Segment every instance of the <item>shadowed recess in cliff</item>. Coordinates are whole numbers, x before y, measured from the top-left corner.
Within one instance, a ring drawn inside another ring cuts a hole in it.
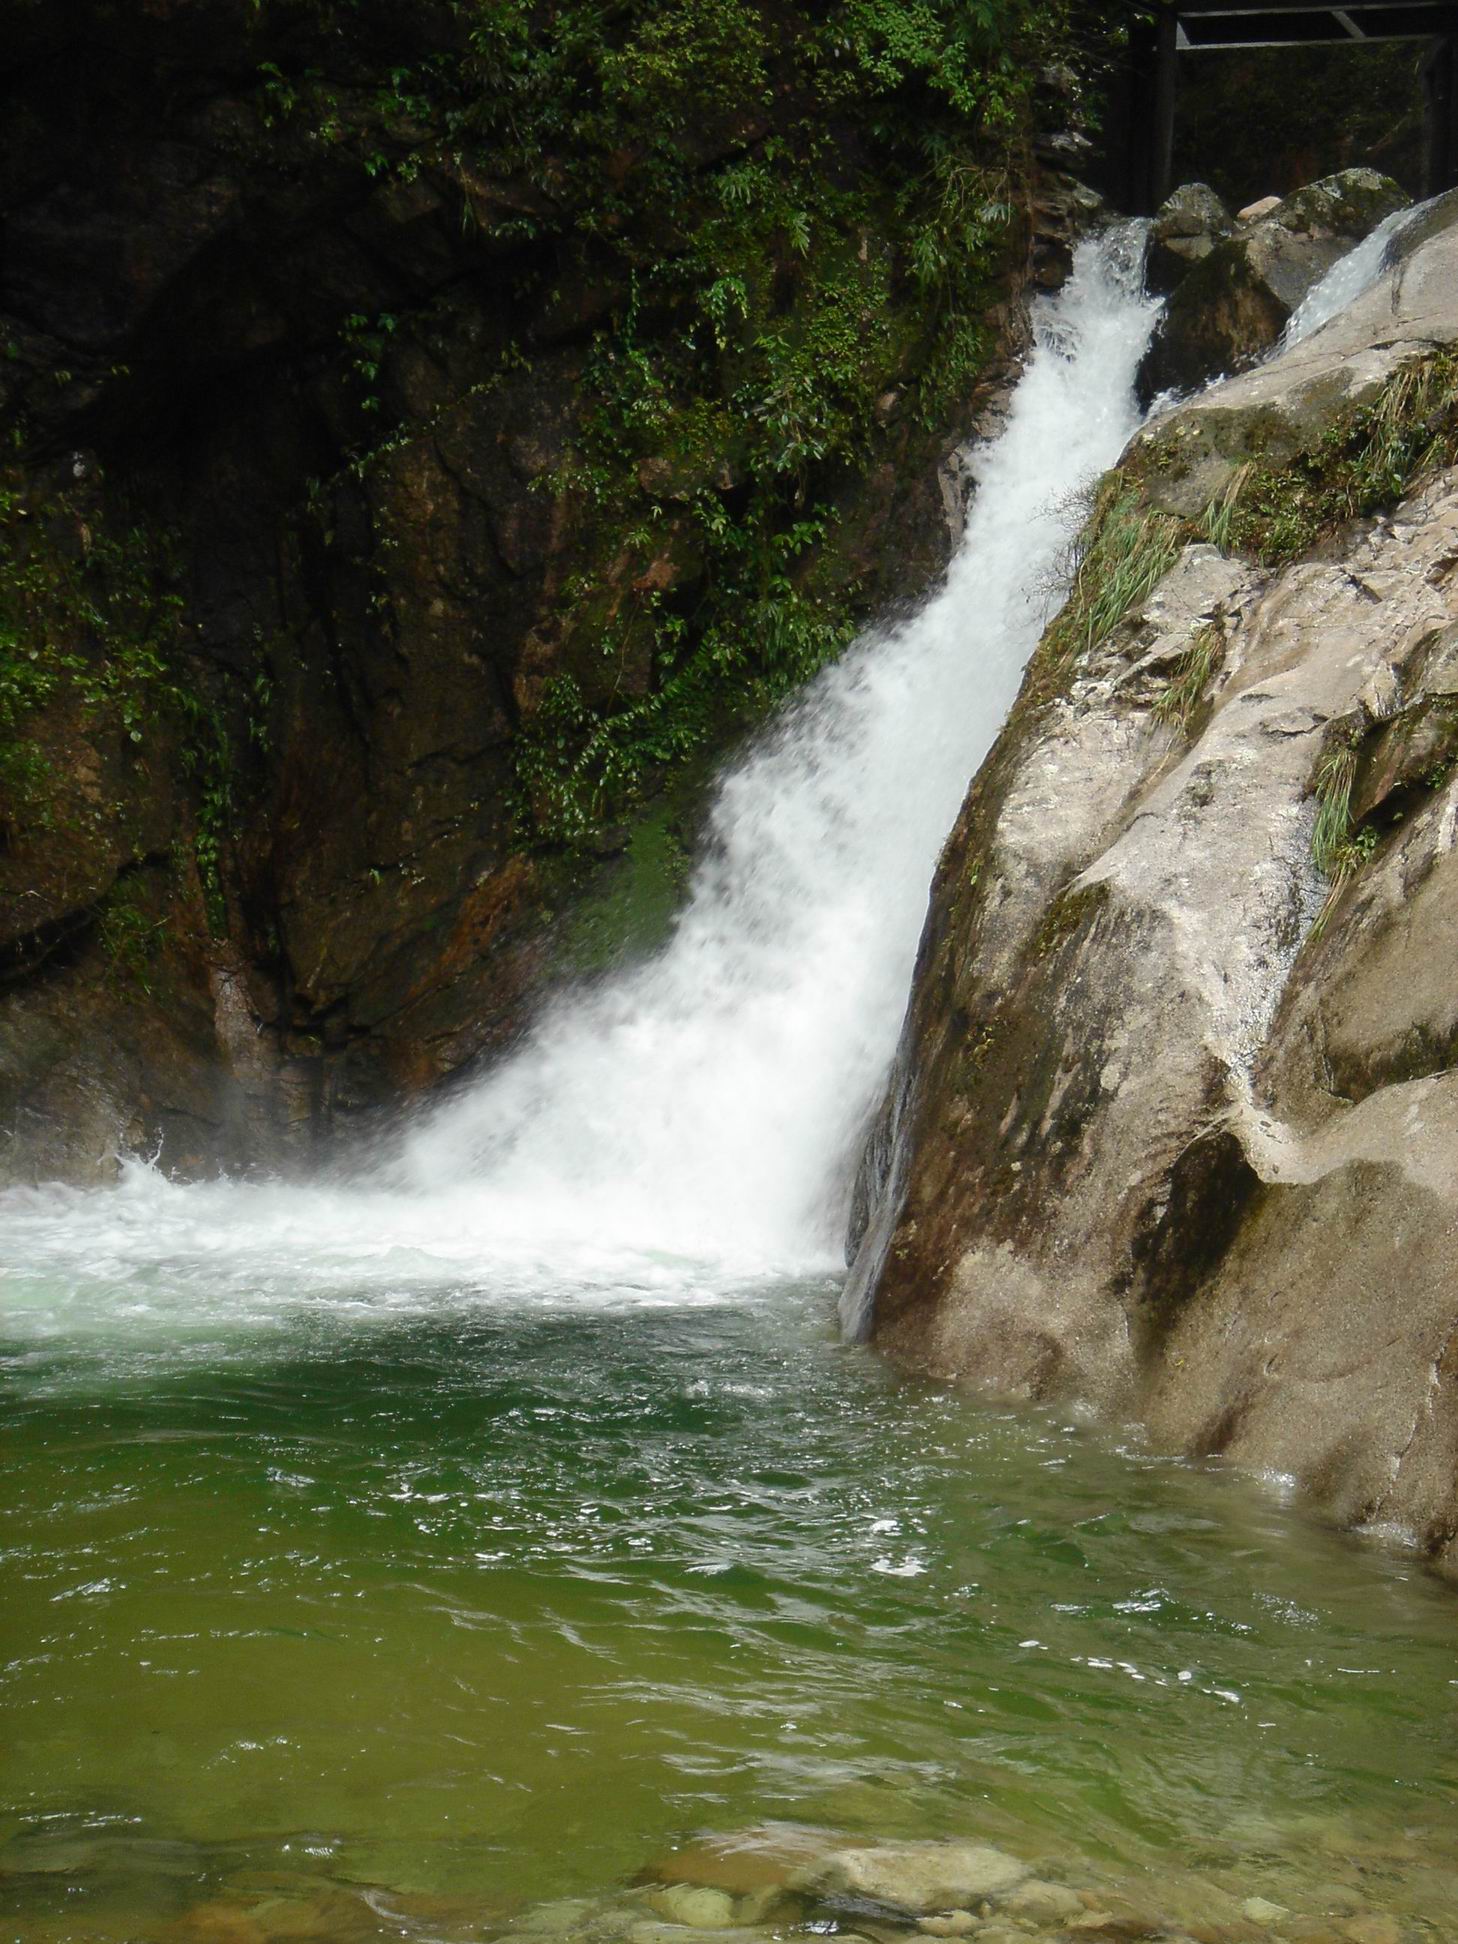
[[[813,685],[720,789],[707,845],[674,937],[659,958],[547,1013],[514,1056],[474,1088],[415,1126],[367,1181],[334,1188],[220,1184],[179,1189],[135,1168],[119,1192],[16,1194],[5,1207],[16,1258],[59,1269],[78,1258],[169,1282],[199,1257],[254,1291],[267,1261],[304,1277],[367,1270],[455,1278],[485,1267],[615,1278],[627,1260],[682,1258],[739,1272],[832,1267],[844,1232],[852,1154],[880,1092],[895,1043],[934,860],[967,783],[1009,708],[1089,483],[1116,458],[1137,422],[1130,384],[1155,314],[1141,287],[1142,232],[1128,225],[1081,245],[1069,285],[1037,306],[1036,344],[1001,435],[971,459],[977,487],[965,538],[940,591],[905,625],[869,636]]]

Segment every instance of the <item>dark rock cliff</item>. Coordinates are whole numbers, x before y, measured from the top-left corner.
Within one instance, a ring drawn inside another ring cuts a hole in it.
[[[0,1177],[104,1175],[127,1146],[183,1171],[275,1160],[503,1045],[550,982],[606,961],[665,922],[704,763],[837,648],[864,616],[927,585],[947,553],[956,477],[944,468],[1017,349],[1022,284],[1051,278],[1088,198],[1034,158],[1038,119],[1066,139],[1078,83],[1062,70],[1040,102],[959,30],[916,47],[835,44],[815,14],[714,0],[644,11],[308,0],[9,0],[0,59],[0,412]],[[1026,28],[1026,61],[1059,50]]]

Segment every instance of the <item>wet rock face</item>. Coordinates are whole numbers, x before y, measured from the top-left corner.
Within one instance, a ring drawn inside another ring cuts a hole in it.
[[[1406,1528],[1437,1558],[1458,1567],[1458,1320],[1452,1241],[1458,1230],[1458,1010],[1451,973],[1458,940],[1458,742],[1453,643],[1458,639],[1458,469],[1427,474],[1392,512],[1329,533],[1310,555],[1271,566],[1193,536],[1155,592],[1070,670],[1039,666],[965,805],[936,878],[895,1092],[862,1243],[878,1342],[905,1361],[1019,1397],[1076,1398],[1148,1421],[1162,1444],[1290,1474],[1343,1521]],[[1325,436],[1458,332],[1458,230],[1434,227],[1385,283],[1293,351],[1156,423],[1126,457],[1127,489],[1188,522],[1272,455],[1333,450]],[[1273,484],[1267,519],[1288,514]]]
[[[1137,389],[1145,405],[1166,391],[1190,392],[1216,376],[1239,371],[1275,344],[1294,309],[1339,257],[1409,199],[1397,184],[1371,170],[1352,168],[1288,196],[1254,220],[1231,222],[1218,199],[1201,184],[1178,189],[1157,216],[1152,236],[1151,271],[1154,289],[1174,292],[1138,375]]]

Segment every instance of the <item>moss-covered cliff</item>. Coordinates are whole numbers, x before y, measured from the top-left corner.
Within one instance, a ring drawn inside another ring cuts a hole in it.
[[[1075,37],[1061,4],[865,0],[837,9],[700,0],[636,6],[435,0],[10,0],[6,13],[0,291],[0,955],[0,1171],[90,1173],[130,1142],[183,1169],[277,1156],[347,1113],[414,1090],[506,1039],[547,980],[617,952],[635,927],[661,925],[704,762],[836,651],[866,614],[925,585],[948,545],[939,464],[966,432],[1017,337],[1017,294],[1028,275],[1054,276],[1076,189],[1037,164],[1038,133],[1078,118],[1077,72],[1035,80]]]

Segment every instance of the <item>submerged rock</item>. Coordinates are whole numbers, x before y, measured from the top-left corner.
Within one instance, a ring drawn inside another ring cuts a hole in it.
[[[536,1906],[515,1921],[512,1931],[541,1936],[560,1935],[582,1929],[593,1913],[594,1906],[590,1900],[582,1898],[564,1898]]]
[[[1035,1878],[1021,1883],[1006,1896],[1001,1907],[1010,1914],[1043,1925],[1051,1925],[1067,1921],[1082,1914],[1084,1905],[1077,1893],[1063,1885]]]
[[[755,1927],[726,1925],[718,1923],[690,1923],[686,1918],[673,1918],[660,1921],[637,1921],[615,1935],[625,1938],[628,1944],[685,1944],[685,1930],[714,1936],[717,1944],[765,1944],[765,1933]]]
[[[1275,344],[1301,300],[1346,251],[1409,200],[1397,184],[1369,169],[1351,169],[1318,182],[1285,199],[1270,211],[1210,244],[1177,285],[1140,369],[1137,391],[1145,404],[1166,391],[1191,391],[1219,374],[1238,371]],[[1156,275],[1170,271],[1174,239],[1162,240],[1163,210],[1156,222],[1152,259]],[[1172,213],[1169,221],[1195,221],[1195,202],[1187,215]],[[1199,184],[1178,194],[1192,197]]]
[[[706,1835],[659,1856],[640,1872],[639,1881],[650,1883],[704,1885],[742,1897],[770,1889],[783,1889],[793,1877],[844,1840],[837,1831],[789,1824],[763,1824],[722,1837]]]
[[[800,1886],[823,1896],[863,1899],[921,1916],[964,1907],[1013,1888],[1031,1874],[1027,1866],[1003,1852],[984,1845],[951,1842],[889,1844],[837,1850],[822,1858],[798,1879]]]
[[[1276,1924],[1289,1917],[1292,1913],[1286,1907],[1259,1896],[1253,1896],[1245,1900],[1242,1906],[1243,1914],[1253,1922],[1266,1926]]]
[[[233,1901],[222,1898],[198,1905],[159,1933],[159,1944],[367,1944],[381,1935],[384,1924],[393,1919],[403,1935],[415,1911],[406,1912],[406,1900],[391,1895],[388,1915],[360,1895],[324,1885],[313,1890]],[[460,1903],[443,1925],[439,1908],[428,1915],[437,1936],[461,1941],[482,1936],[485,1923],[471,1923]],[[443,1900],[426,1900],[439,1905]]]
[[[1401,1944],[1401,1927],[1395,1919],[1384,1914],[1368,1913],[1349,1920],[1343,1927],[1343,1936],[1353,1944]]]
[[[734,1899],[723,1890],[687,1884],[673,1884],[653,1892],[648,1899],[650,1907],[670,1922],[704,1930],[726,1930],[734,1926],[736,1915]]]

